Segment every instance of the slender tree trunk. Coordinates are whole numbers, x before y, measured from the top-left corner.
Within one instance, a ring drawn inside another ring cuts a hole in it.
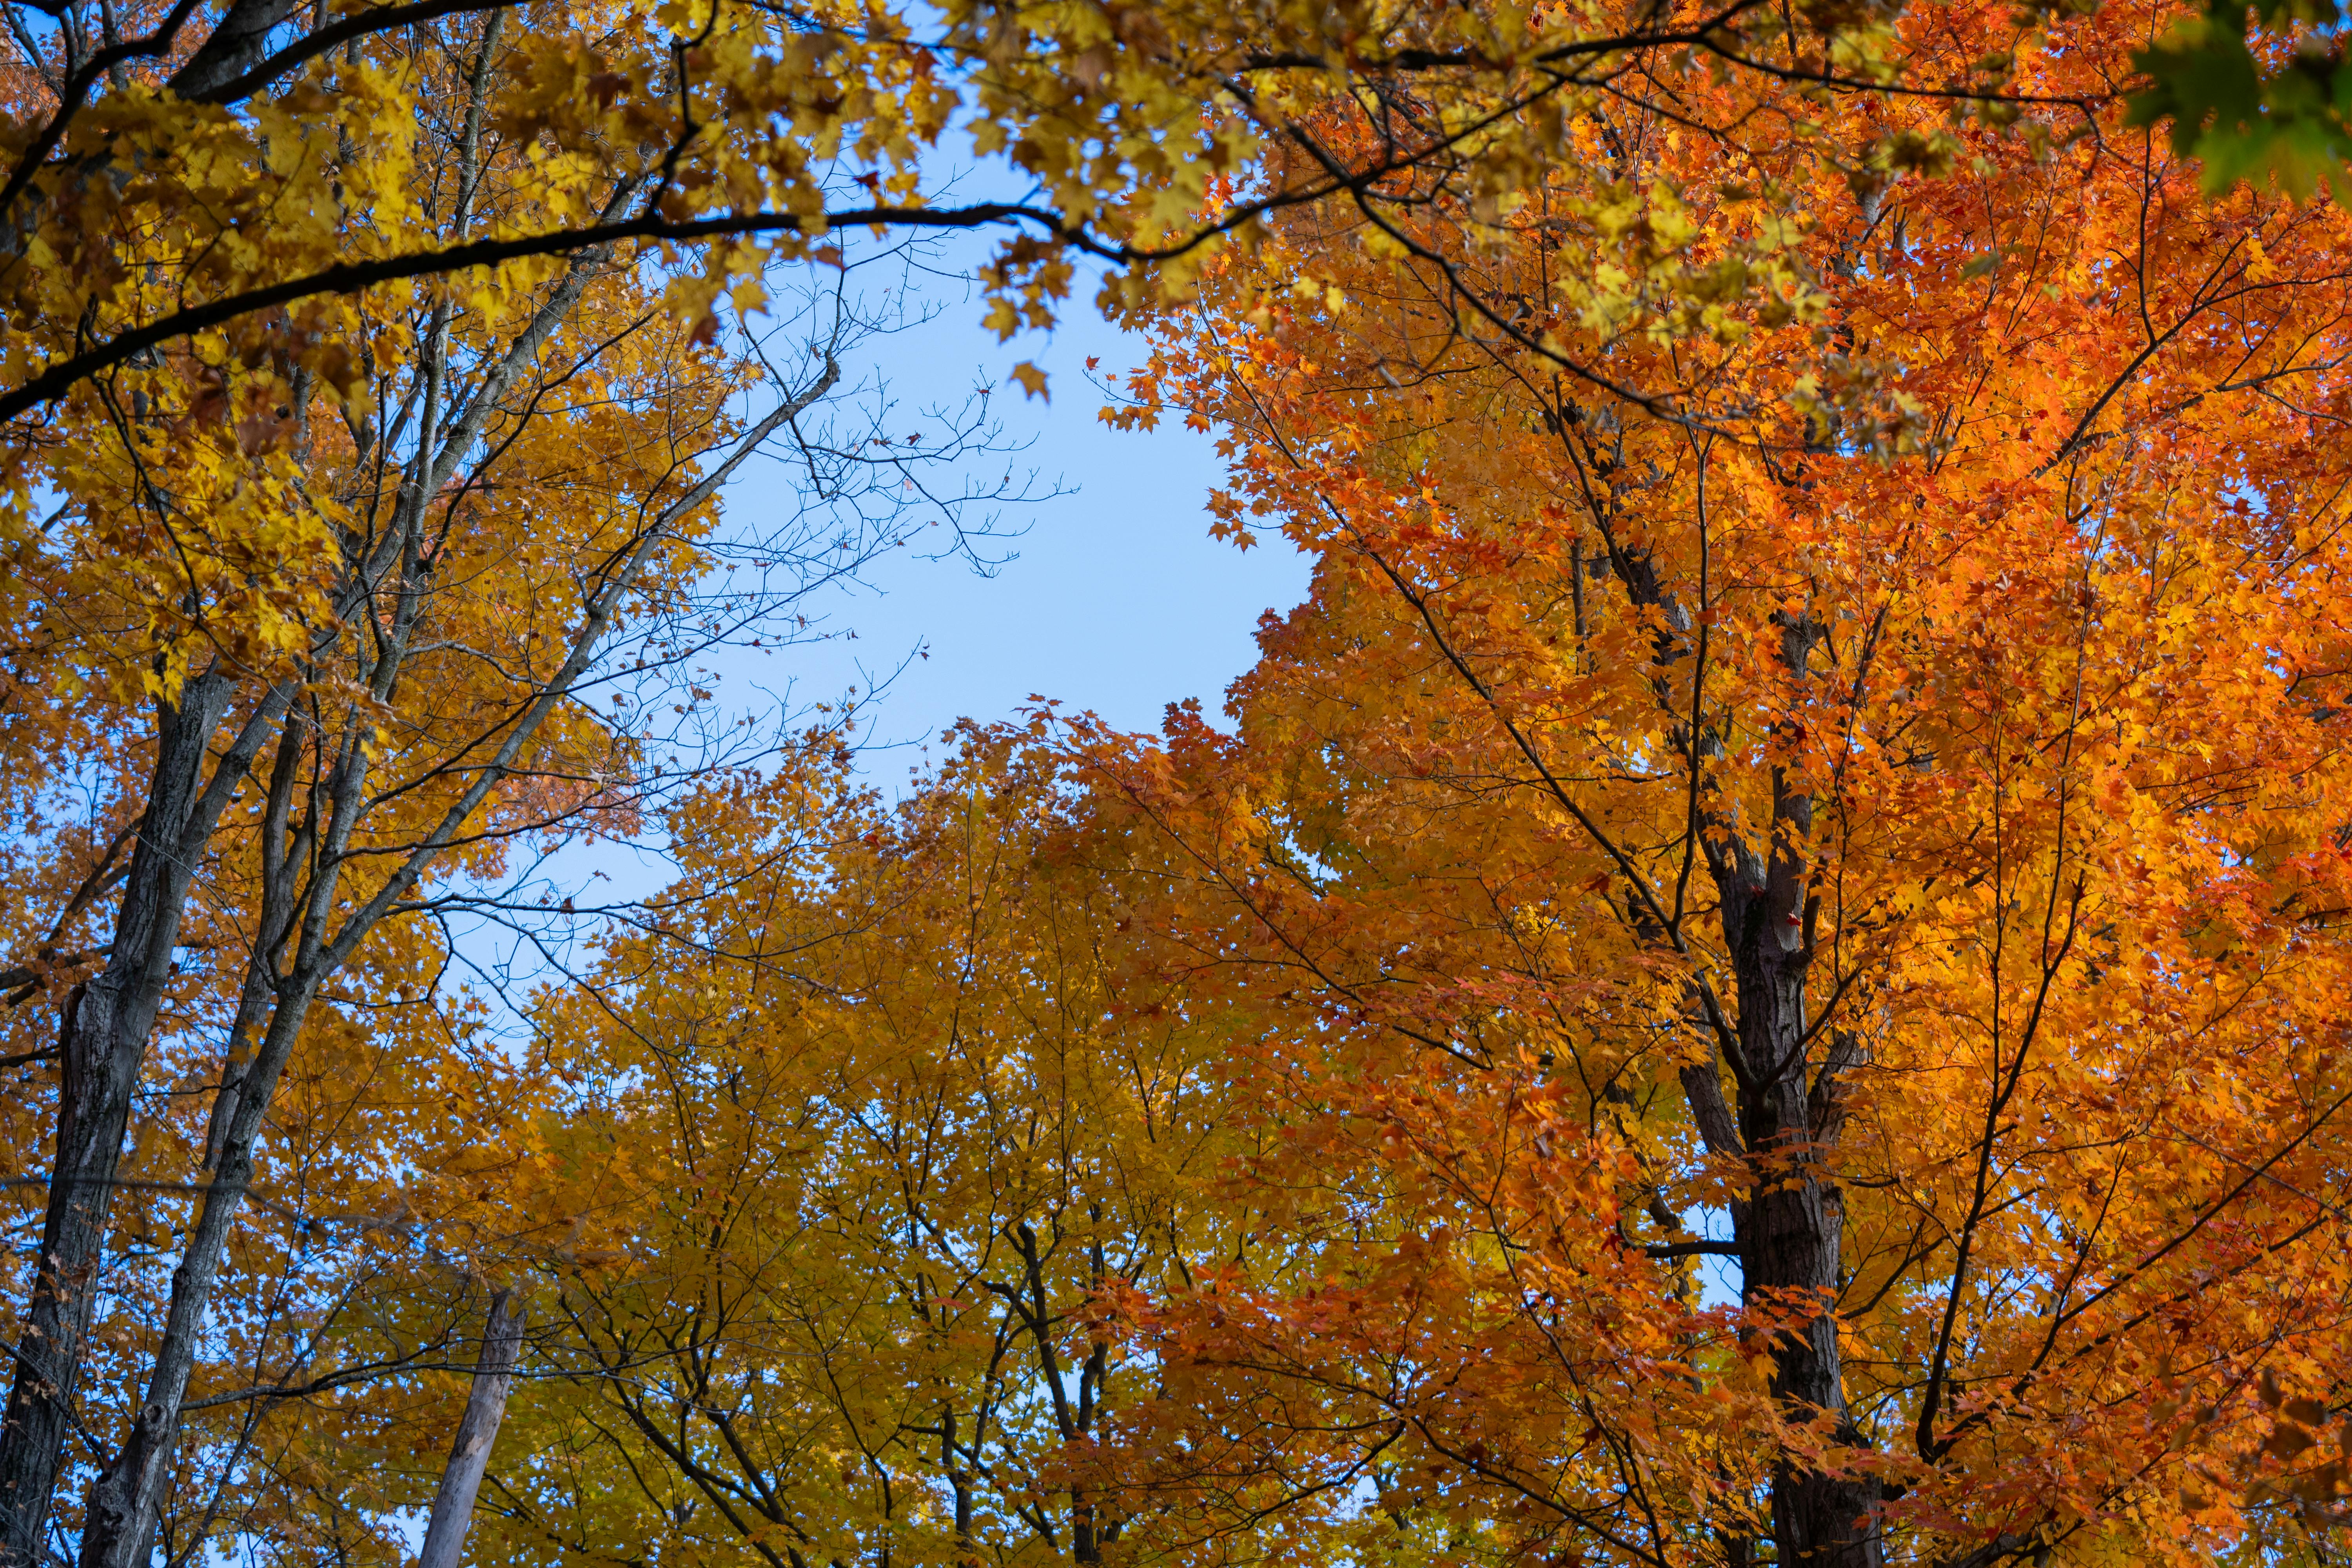
[[[467,1409],[462,1418],[432,1508],[418,1568],[458,1568],[476,1500],[502,1418],[515,1365],[519,1357],[524,1320],[522,1309],[510,1289],[494,1293],[483,1346],[472,1381]]]
[[[74,1394],[95,1302],[110,1203],[144,1053],[169,979],[195,854],[210,826],[196,819],[226,804],[201,788],[203,763],[234,684],[224,674],[205,673],[187,681],[177,703],[161,710],[154,774],[103,971],[70,995],[62,1019],[57,1152],[49,1179],[40,1257],[0,1436],[0,1565],[43,1564],[47,1515],[73,1417]]]
[[[283,790],[293,752],[272,779],[269,815],[263,832],[265,927],[250,963],[260,967],[274,1007],[259,1047],[241,1073],[229,1064],[206,1144],[219,1148],[218,1162],[174,1276],[171,1303],[141,1408],[126,1436],[88,1495],[80,1568],[143,1568],[152,1556],[190,1376],[196,1363],[209,1298],[253,1169],[254,1154],[275,1089],[320,987],[441,858],[589,666],[614,616],[658,543],[775,430],[821,398],[838,381],[839,368],[829,357],[823,376],[801,395],[783,401],[738,440],[727,457],[654,521],[596,595],[562,668],[531,699],[465,791],[382,888],[333,930],[341,866],[365,805],[368,759],[359,726],[346,733],[328,786],[328,821],[306,867],[289,850]],[[404,574],[403,609],[371,682],[379,701],[392,697],[422,589]],[[290,961],[282,973],[276,965],[289,942]],[[293,878],[307,868],[299,891]]]
[[[165,1328],[142,1403],[111,1461],[102,1471],[88,1495],[79,1562],[86,1568],[142,1568],[151,1560],[188,1381],[199,1349],[203,1319],[253,1167],[254,1151],[274,1086],[299,1035],[318,982],[310,975],[292,982],[293,994],[282,994],[230,1120],[222,1154],[176,1268]]]

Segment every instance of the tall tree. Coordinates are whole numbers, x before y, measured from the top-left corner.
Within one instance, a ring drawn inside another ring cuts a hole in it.
[[[2278,92],[2330,76],[2267,19],[2226,101],[2190,80],[2193,54],[2134,55],[2181,14],[1690,6],[509,7],[274,1],[10,11],[8,172],[0,177],[0,599],[10,631],[4,780],[26,830],[10,881],[10,1189],[38,1211],[14,1278],[0,1551],[26,1560],[67,1543],[95,1565],[150,1556],[191,1409],[278,1409],[341,1289],[215,1312],[239,1243],[294,1296],[324,1277],[306,1203],[256,1208],[257,1151],[290,1081],[315,1139],[287,1169],[333,1173],[358,1234],[385,1230],[386,1170],[526,1170],[346,1073],[431,1043],[416,1079],[491,1112],[533,1103],[497,1050],[424,1005],[413,1036],[352,1026],[451,955],[430,922],[572,831],[625,832],[661,761],[631,699],[614,714],[582,700],[624,668],[698,710],[695,649],[783,628],[805,584],[897,537],[886,510],[845,552],[805,535],[745,542],[755,590],[711,577],[712,488],[764,436],[793,428],[838,363],[762,375],[723,331],[761,299],[775,261],[841,259],[843,227],[1011,226],[987,277],[991,320],[1008,331],[1049,319],[1081,251],[1137,264],[1107,302],[1178,299],[1229,237],[1246,245],[1205,277],[1226,328],[1244,336],[1321,318],[1351,345],[1205,408],[1259,423],[1269,457],[1253,482],[1294,517],[1325,517],[1475,698],[1444,743],[1475,720],[1588,836],[1555,882],[1620,911],[1595,942],[1657,985],[1618,1000],[1619,1026],[1692,1009],[1728,1073],[1677,1079],[1716,1163],[1609,1112],[1664,1212],[1682,1197],[1729,1205],[1751,1331],[1780,1323],[1773,1530],[1797,1547],[1871,1560],[1894,1503],[1932,1521],[1938,1489],[2030,1394],[2053,1384],[2034,1363],[1991,1378],[1967,1358],[2000,1358],[1975,1316],[2000,1226],[2041,1221],[2044,1194],[2012,1198],[2009,1118],[2082,963],[2111,984],[2124,960],[2047,948],[2029,985],[2012,903],[2135,932],[2070,858],[2088,839],[2082,713],[1952,717],[1931,700],[2003,700],[2091,654],[2050,610],[1948,690],[1961,610],[1914,595],[1880,614],[1923,559],[2015,588],[2011,552],[2044,572],[2045,609],[2105,593],[2118,560],[2185,594],[2175,556],[2108,526],[2152,487],[2207,476],[2245,503],[2246,529],[2282,527],[2329,473],[2321,453],[2276,434],[2330,407],[2329,219],[2238,190],[2204,211],[2146,140],[2137,184],[2114,153],[2136,60],[2156,72],[2140,111],[2207,133],[2283,146]],[[1921,1371],[1889,1373],[1923,1470],[1884,1474],[1821,1293],[1845,1287],[1853,1194],[1839,1174],[1866,1079],[1895,1047],[1823,1019],[1928,994],[1884,948],[1993,953],[1974,1194],[1887,1275],[1899,1306],[1920,1269],[1949,1264]],[[2263,758],[2254,776],[2325,779],[2327,542],[2196,569],[2242,597],[2238,679],[2286,739],[2193,729],[2226,723],[2152,676],[2116,742]],[[2273,879],[2248,952],[2327,960],[2277,879],[2325,883],[2326,794],[2201,801],[2172,863]],[[2146,1266],[2076,1265],[2102,1312],[2248,1235],[2321,1135],[2210,1157],[2255,1163],[2242,1192],[2150,1223]],[[1577,638],[1563,675],[1540,662],[1559,607],[1463,607],[1531,514],[1566,552],[1549,572]],[[927,203],[918,160],[959,119],[1024,183],[1017,201]],[[1457,455],[1378,389],[1488,385]],[[1990,901],[1968,924],[1848,865],[1934,867]],[[2182,914],[2138,942],[2174,985],[2211,924]],[[1426,538],[1393,509],[1435,490],[1519,498],[1549,453],[1549,500],[1443,500]],[[1648,1301],[1653,1349],[1704,1332],[1682,1283]],[[1302,889],[1348,860],[1303,826],[1276,853]],[[1916,455],[1938,487],[1865,476],[1858,449]],[[1563,734],[1553,686],[1606,715],[1606,732]],[[416,1322],[377,1322],[387,1365],[420,1362]],[[1616,805],[1552,764],[1596,747]],[[1873,526],[1948,510],[1963,544]],[[1730,1509],[1745,1473],[1727,1459],[1690,1470]],[[2211,423],[2314,385],[2273,424]],[[2030,1509],[1990,1539],[2037,1542],[2056,1528]],[[1907,800],[1958,837],[1860,808]],[[2057,784],[2007,773],[2017,732]],[[2289,173],[2326,167],[2331,108]],[[199,1553],[219,1512],[199,1506],[174,1554]],[[190,1388],[206,1366],[251,1368],[241,1386]],[[1407,946],[1383,933],[1357,950],[1378,971]],[[1663,767],[1684,805],[1643,815]],[[1972,1540],[1982,1508],[1953,1506],[1948,1535]],[[1347,788],[1305,804],[1317,824],[1355,798]],[[2275,1039],[2318,1041],[2317,1023],[2273,1020]]]
[[[935,429],[923,451],[832,438],[817,414],[861,325],[845,283],[767,344],[693,329],[663,312],[664,273],[606,247],[501,274],[492,286],[359,303],[352,383],[332,387],[277,337],[247,361],[163,353],[142,384],[100,391],[108,418],[57,460],[66,544],[16,556],[24,604],[5,733],[14,800],[27,814],[15,1000],[53,999],[17,1026],[56,1032],[11,1054],[39,1085],[14,1111],[16,1193],[39,1203],[39,1240],[16,1280],[12,1387],[0,1440],[0,1552],[42,1558],[60,1476],[87,1479],[68,1537],[87,1563],[146,1562],[167,1501],[191,1381],[222,1346],[213,1304],[256,1179],[257,1151],[289,1063],[338,1036],[319,1007],[421,1009],[421,1037],[364,1059],[412,1056],[411,1089],[445,1070],[471,1091],[509,1075],[445,1016],[452,916],[507,905],[552,848],[585,835],[625,833],[687,773],[762,743],[714,720],[700,660],[719,645],[797,637],[804,595],[903,540],[910,504],[953,522],[961,496],[912,486],[912,472],[970,449],[986,414]],[[404,32],[400,68],[436,84],[418,104],[410,198],[458,237],[531,206],[530,150],[488,123],[512,58],[498,13]],[[716,489],[764,442],[798,434],[814,483],[803,502],[747,531],[718,528]],[[464,1134],[354,1111],[334,1163],[366,1187]],[[316,1218],[297,1203],[265,1215],[290,1278],[316,1277]],[[143,1144],[142,1236],[110,1236],[131,1147]],[[90,1357],[100,1343],[112,1363],[100,1389],[138,1388],[118,1432],[91,1402]]]
[[[1275,527],[1317,557],[1316,588],[1234,691],[1235,737],[1180,717],[1161,747],[1094,736],[1094,763],[1197,868],[1150,923],[1170,963],[1294,1013],[1261,1047],[1291,1157],[1268,1175],[1410,1194],[1391,1232],[1305,1290],[1236,1271],[1213,1291],[1139,1292],[1127,1308],[1154,1354],[1189,1378],[1129,1445],[1139,1488],[1217,1447],[1331,1542],[1498,1561],[1817,1563],[2209,1561],[2341,1507],[2346,1477],[2305,1429],[2346,1391],[2344,899],[2344,373],[2352,329],[2340,215],[2243,189],[2210,205],[2157,136],[2049,109],[1995,136],[1894,100],[1840,110],[1804,89],[1753,114],[1744,145],[1692,133],[1745,100],[1694,67],[1672,117],[1633,100],[1568,122],[1566,159],[1504,226],[1433,191],[1407,244],[1304,215],[1174,317],[1134,417],[1176,409],[1231,429],[1227,531]],[[2115,6],[2006,60],[2017,90],[2052,104],[2086,101],[2161,17]],[[1685,280],[1742,263],[1736,237],[1776,222],[1801,229],[1788,265],[1811,281],[1779,311],[1706,302]],[[1956,6],[1901,24],[1906,46],[1957,66],[2007,40],[2005,15]],[[1600,194],[1614,193],[1621,267],[1596,276],[1577,259]],[[1605,374],[1574,381],[1523,342],[1553,332]],[[1517,300],[1517,331],[1465,327],[1463,296]],[[1207,1503],[1161,1515],[1171,1533],[1222,1528]],[[1831,157],[1830,146],[1901,150],[1917,167]]]
[[[560,1167],[549,1205],[586,1221],[571,1250],[544,1263],[538,1298],[559,1324],[516,1398],[477,1527],[500,1561],[554,1562],[569,1552],[769,1564],[1104,1563],[1127,1524],[1068,1465],[1150,1373],[1119,1360],[1098,1300],[1111,1281],[1178,1280],[1233,1249],[1253,1217],[1221,1200],[1230,1084],[1215,1068],[1223,1033],[1166,982],[1127,984],[1117,952],[1129,894],[1090,853],[1086,811],[1034,734],[967,731],[951,756],[894,809],[839,781],[789,771],[708,791],[676,820],[682,877],[658,901],[660,926],[615,942],[585,983],[551,998],[540,1022],[579,1095],[548,1139]]]

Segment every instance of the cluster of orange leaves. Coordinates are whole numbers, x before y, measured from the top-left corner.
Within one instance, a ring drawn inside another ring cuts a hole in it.
[[[2345,755],[2352,282],[2342,213],[2243,188],[2210,203],[2158,140],[2073,108],[2028,109],[2025,128],[1956,125],[1940,106],[1760,92],[1692,70],[1672,116],[1601,110],[1570,128],[1580,155],[1503,219],[1433,204],[1404,242],[1327,216],[1293,222],[1160,322],[1160,351],[1115,418],[1219,427],[1234,470],[1218,526],[1245,544],[1275,529],[1316,562],[1313,596],[1262,632],[1263,660],[1234,688],[1230,736],[1181,713],[1160,743],[1096,738],[1098,777],[1181,847],[1191,885],[1157,932],[1163,962],[1274,1013],[1245,1047],[1287,1134],[1257,1180],[1331,1247],[1323,1268],[1126,1303],[1183,1392],[1141,1419],[1204,1533],[1243,1483],[1362,1539],[1420,1528],[1474,1555],[1695,1562],[1770,1530],[1769,1453],[1874,1481],[1889,1557],[2206,1562],[2337,1516],[2341,1468],[2273,1475],[2333,1423],[2347,1371],[2345,918],[2352,888],[2352,760]],[[1695,1068],[1744,1105],[1706,1008],[1739,1009],[1738,920],[1714,872],[1741,844],[1799,863],[1813,1127],[1842,1206],[1839,1276],[1810,1300],[1705,1279],[1677,1247],[1794,1172],[1780,1152],[1708,1147],[1686,1088]],[[2002,7],[1946,6],[1902,24],[1915,60],[2013,50],[2018,89],[2057,104],[2095,97],[2158,16],[2120,5],[2015,44]],[[1789,226],[1791,309],[1676,317],[1644,289],[1739,254],[1761,225]],[[1770,1402],[1756,1344],[1827,1314],[1857,1433]],[[1557,274],[1592,231],[1596,188],[1619,193],[1648,258],[1622,270],[1616,310],[1546,308],[1591,282]],[[1934,143],[1934,168],[1889,169],[1885,148]],[[1507,324],[1465,312],[1465,298],[1524,302]]]

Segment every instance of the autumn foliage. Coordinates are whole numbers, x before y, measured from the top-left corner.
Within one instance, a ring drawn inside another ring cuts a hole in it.
[[[1251,1278],[1130,1303],[1155,1356],[1186,1369],[1183,1401],[1146,1418],[1187,1460],[1203,1448],[1360,1544],[1391,1528],[1529,1561],[2210,1561],[2287,1518],[2331,1519],[2346,1474],[2317,1418],[2342,1386],[2346,842],[2341,412],[2347,320],[2341,216],[2249,190],[2210,204],[2152,140],[2028,110],[2024,134],[1959,133],[1930,177],[1843,166],[1693,78],[1684,115],[1583,126],[1576,167],[1612,175],[1626,232],[1659,258],[1565,320],[1540,195],[1500,223],[1433,206],[1412,247],[1303,220],[1169,321],[1130,418],[1177,410],[1230,429],[1229,532],[1282,530],[1318,563],[1313,598],[1262,634],[1264,660],[1234,688],[1231,737],[1180,715],[1164,742],[1090,742],[1100,776],[1190,858],[1198,891],[1168,906],[1161,941],[1291,1022],[1248,1049],[1275,1076],[1292,1148],[1261,1180],[1318,1190],[1307,1228],[1378,1189],[1390,1234],[1349,1244],[1310,1281]],[[1800,214],[1790,310],[1657,321],[1644,282],[1703,268],[1731,235]],[[2116,72],[2137,26],[2112,6],[2015,58],[2021,89],[2062,100]],[[1449,306],[1465,287],[1590,343],[1608,376],[1574,376]],[[1831,145],[1948,133],[1883,102],[1821,132]],[[1979,52],[2003,19],[1948,7],[1920,47]]]
[[[17,26],[0,185],[0,747],[8,1405],[0,1427],[0,1562],[665,1563],[1727,1568],[2335,1562],[2350,1516],[2351,700],[2352,218],[2319,195],[2345,139],[2325,17],[2165,5],[1599,5],[288,6],[241,0]],[[809,636],[816,590],[1019,490],[957,466],[993,449],[984,397],[912,438],[854,362],[897,232],[1012,229],[977,281],[1001,331],[1048,324],[1087,254],[1116,264],[1101,299],[1152,343],[1105,416],[1214,430],[1231,466],[1210,522],[1240,548],[1286,539],[1316,574],[1224,701],[1134,736],[1051,706],[959,729],[895,797],[860,781],[857,700],[777,714],[728,709],[712,669]],[[942,205],[924,180],[951,128],[1027,182],[1019,199]],[[722,513],[721,484],[770,447],[803,478],[782,521]]]

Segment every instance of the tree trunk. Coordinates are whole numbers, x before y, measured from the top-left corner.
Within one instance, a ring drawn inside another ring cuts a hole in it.
[[[170,1306],[142,1402],[121,1444],[88,1494],[79,1561],[83,1568],[142,1568],[152,1560],[188,1382],[197,1358],[210,1289],[226,1253],[229,1237],[252,1176],[254,1153],[274,1087],[304,1023],[317,979],[299,976],[279,1001],[236,1100],[220,1157],[174,1270]]]
[[[1715,1066],[1686,1068],[1681,1076],[1698,1130],[1712,1152],[1746,1161],[1754,1178],[1750,1196],[1729,1206],[1743,1271],[1743,1302],[1777,1310],[1808,1303],[1802,1332],[1785,1336],[1774,1347],[1773,1393],[1791,1416],[1806,1420],[1826,1413],[1839,1441],[1860,1444],[1843,1395],[1836,1309],[1843,1226],[1842,1194],[1820,1173],[1840,1130],[1843,1074],[1853,1066],[1852,1040],[1833,1037],[1817,1077],[1810,1072],[1813,1047],[1805,995],[1812,935],[1809,899],[1814,801],[1776,768],[1771,812],[1761,846],[1749,842],[1754,827],[1711,803],[1704,811],[1700,840],[1719,895],[1723,931],[1736,981],[1737,1031],[1723,1051],[1738,1086],[1737,1117],[1724,1102]],[[1772,1528],[1780,1568],[1885,1568],[1874,1481],[1831,1477],[1783,1456],[1776,1461],[1772,1487]],[[1664,590],[1648,555],[1622,548],[1600,519],[1611,562],[1634,605],[1662,610],[1671,630],[1659,633],[1662,668],[1685,658],[1692,618]],[[1782,660],[1801,682],[1821,632],[1808,616],[1782,622]],[[1691,719],[1681,738],[1695,771],[1713,745],[1694,694]],[[1672,702],[1673,689],[1661,681],[1661,699]]]
[[[200,791],[203,762],[233,687],[227,677],[208,672],[187,681],[177,704],[161,710],[154,774],[103,971],[71,994],[61,1023],[57,1152],[48,1184],[38,1273],[30,1296],[0,1439],[0,1564],[19,1568],[45,1563],[47,1515],[73,1415],[74,1393],[94,1306],[110,1203],[144,1053],[168,980],[194,860],[190,837],[200,846],[222,804],[221,790]]]
[[[502,1289],[492,1295],[489,1317],[468,1400],[431,1512],[418,1568],[457,1568],[477,1497],[503,1415],[514,1367],[519,1357],[524,1316],[511,1290]]]
[[[1842,1193],[1821,1174],[1824,1151],[1835,1141],[1843,1049],[1833,1045],[1818,1079],[1812,1079],[1805,986],[1810,951],[1804,841],[1811,830],[1811,801],[1776,781],[1773,842],[1761,858],[1739,844],[1717,868],[1726,933],[1738,984],[1739,1052],[1738,1131],[1756,1178],[1750,1199],[1735,1213],[1746,1302],[1772,1310],[1810,1303],[1801,1331],[1782,1336],[1773,1349],[1773,1391],[1791,1416],[1803,1420],[1826,1413],[1840,1441],[1859,1441],[1844,1399],[1836,1309],[1843,1223]],[[1772,1488],[1772,1530],[1782,1568],[1885,1568],[1884,1546],[1874,1510],[1878,1489],[1871,1480],[1828,1476],[1785,1456],[1776,1461]]]
[[[288,851],[287,800],[299,748],[287,731],[263,834],[264,926],[249,963],[260,968],[265,984],[247,993],[275,1003],[262,1043],[244,1068],[227,1063],[206,1143],[219,1159],[173,1277],[172,1300],[141,1407],[120,1447],[89,1489],[79,1560],[82,1568],[145,1568],[160,1520],[189,1377],[196,1362],[209,1300],[244,1194],[278,1077],[290,1056],[320,987],[437,862],[588,667],[614,616],[658,542],[775,430],[822,397],[838,381],[838,365],[828,357],[823,376],[802,395],[786,399],[736,441],[728,457],[656,518],[598,590],[562,668],[532,698],[462,795],[371,898],[332,929],[341,865],[366,802],[368,755],[360,728],[345,735],[327,788],[328,819],[298,895],[298,868]],[[421,591],[412,582],[390,648],[373,675],[378,700],[390,700]],[[283,974],[276,968],[282,947],[292,943],[291,962]]]

